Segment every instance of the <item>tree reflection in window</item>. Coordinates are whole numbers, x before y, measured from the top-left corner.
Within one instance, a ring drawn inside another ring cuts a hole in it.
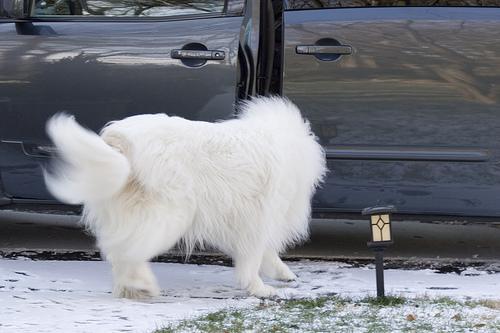
[[[164,16],[168,16],[187,15],[209,13],[222,13],[224,8],[224,0],[206,0],[208,1],[178,0],[171,1],[165,0],[36,0],[34,14],[36,16],[68,15],[89,16],[149,16],[153,17]]]

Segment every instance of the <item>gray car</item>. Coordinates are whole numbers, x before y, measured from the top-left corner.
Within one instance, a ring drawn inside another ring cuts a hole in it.
[[[43,126],[50,115],[65,110],[91,129],[97,130],[109,121],[136,114],[163,112],[196,120],[212,121],[232,117],[236,103],[255,95],[282,94],[293,100],[311,122],[327,153],[330,176],[313,201],[315,215],[359,214],[365,207],[393,204],[401,214],[483,217],[500,217],[500,0],[357,0],[275,1],[211,0],[207,1],[113,0],[0,0],[0,207],[53,212],[79,208],[60,205],[45,189],[41,169],[54,153]]]

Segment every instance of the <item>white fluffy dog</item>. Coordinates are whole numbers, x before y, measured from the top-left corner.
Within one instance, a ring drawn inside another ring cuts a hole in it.
[[[109,123],[99,135],[78,125],[72,116],[61,114],[54,115],[47,123],[47,132],[59,151],[59,161],[51,171],[45,173],[46,184],[53,195],[63,202],[84,205],[83,218],[88,228],[96,235],[99,248],[112,265],[114,280],[114,294],[119,297],[140,298],[159,294],[159,289],[148,262],[154,257],[169,250],[177,243],[183,244],[189,254],[195,246],[213,246],[232,257],[239,285],[258,297],[269,297],[276,293],[274,288],[263,283],[260,274],[279,280],[292,280],[296,277],[278,256],[287,246],[304,239],[308,234],[308,222],[310,215],[310,201],[316,187],[321,181],[326,171],[324,152],[297,107],[288,100],[276,97],[255,99],[242,105],[238,119],[215,123],[188,120],[163,114],[138,115]]]

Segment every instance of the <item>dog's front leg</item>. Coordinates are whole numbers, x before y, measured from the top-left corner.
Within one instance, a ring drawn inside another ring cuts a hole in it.
[[[116,297],[120,297],[132,299],[143,299],[159,295],[160,291],[155,277],[148,262],[138,262],[118,261],[115,260],[111,261],[114,280],[114,284],[113,293]]]
[[[262,298],[266,298],[277,295],[277,293],[274,287],[265,284],[259,275],[259,269],[261,265],[262,257],[262,253],[258,254],[254,253],[246,254],[241,253],[234,256],[236,277],[240,286],[248,291],[251,295]]]
[[[260,269],[261,273],[266,276],[273,279],[287,282],[295,280],[297,277],[281,259],[276,251],[271,249],[265,251]]]

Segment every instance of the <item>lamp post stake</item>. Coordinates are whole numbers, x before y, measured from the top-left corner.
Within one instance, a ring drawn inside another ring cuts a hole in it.
[[[384,248],[378,248],[374,249],[375,254],[376,276],[377,292],[377,296],[378,298],[383,297],[385,297],[384,282],[384,273],[383,258],[383,254]]]

